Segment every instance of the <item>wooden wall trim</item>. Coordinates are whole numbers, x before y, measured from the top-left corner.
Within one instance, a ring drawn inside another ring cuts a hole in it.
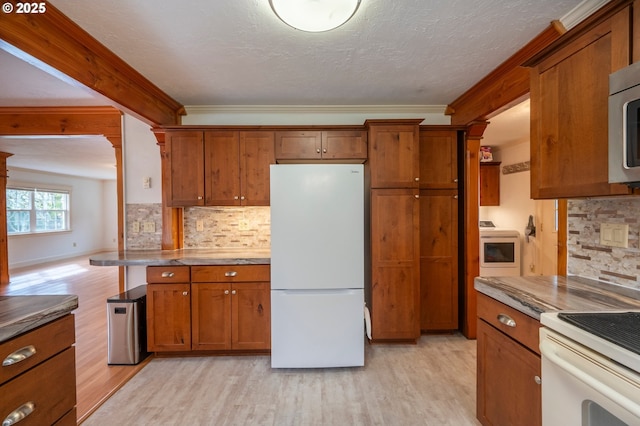
[[[561,36],[565,30],[561,23],[555,21],[535,38],[450,104],[447,108],[446,114],[451,115],[451,125],[468,125],[476,121],[485,120],[514,105],[525,97],[529,91],[530,78],[529,69],[525,68],[522,64]]]
[[[461,331],[469,340],[477,337],[477,295],[474,285],[474,278],[479,275],[479,192],[480,142],[488,122],[473,122],[467,129],[465,141],[465,155],[464,206],[464,225],[465,229],[464,246],[464,276],[462,280],[462,296],[463,303],[461,311]]]
[[[15,14],[3,15],[0,27],[0,48],[71,84],[91,89],[111,100],[120,108],[150,125],[165,125],[180,124],[180,115],[184,115],[184,107],[164,92],[54,7],[51,3],[46,2],[46,14]],[[18,0],[7,0],[15,6]]]
[[[0,287],[8,285],[10,281],[8,262],[8,240],[7,233],[8,233],[6,217],[6,191],[7,177],[6,159],[14,154],[0,152],[0,223]]]

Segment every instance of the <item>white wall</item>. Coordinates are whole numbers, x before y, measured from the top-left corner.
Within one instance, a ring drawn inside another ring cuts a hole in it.
[[[521,248],[522,259],[521,270],[521,275],[535,275],[529,265],[535,265],[535,242],[532,237],[528,244],[524,238],[524,230],[528,222],[529,215],[536,216],[536,202],[530,198],[530,171],[525,171],[506,175],[502,174],[502,167],[526,161],[530,159],[530,145],[528,141],[522,143],[502,147],[498,150],[493,149],[494,161],[501,161],[500,186],[500,206],[484,206],[479,209],[479,220],[492,220],[497,227],[517,230],[520,234],[522,243]],[[490,141],[486,141],[488,146]]]
[[[8,186],[14,183],[28,183],[43,187],[66,187],[70,189],[71,210],[70,219],[71,231],[67,232],[14,236],[8,236],[9,269],[89,254],[113,248],[113,239],[117,237],[117,215],[108,213],[116,206],[117,199],[115,184],[104,181],[57,174],[9,168]]]

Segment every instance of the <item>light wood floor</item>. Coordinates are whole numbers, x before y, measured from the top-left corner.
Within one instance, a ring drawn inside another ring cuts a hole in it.
[[[475,402],[476,342],[457,336],[423,336],[417,345],[366,345],[366,367],[358,368],[310,370],[283,369],[272,370],[268,356],[155,358],[86,420],[85,425],[262,425],[405,425],[480,425],[475,418]]]
[[[7,295],[42,294],[74,294],[78,296],[79,306],[74,312],[76,328],[76,362],[78,423],[82,423],[95,409],[144,366],[107,366],[107,320],[106,299],[118,293],[118,268],[91,266],[87,257],[80,257],[60,262],[10,271],[11,284],[4,288],[0,288],[0,294]]]

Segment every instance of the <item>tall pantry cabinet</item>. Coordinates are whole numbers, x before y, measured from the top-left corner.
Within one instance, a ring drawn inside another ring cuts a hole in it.
[[[368,176],[370,188],[371,287],[367,298],[371,312],[371,331],[373,341],[414,341],[420,337],[420,313],[419,224],[420,213],[419,190],[419,124],[421,120],[369,120],[364,124],[368,126],[369,154]]]

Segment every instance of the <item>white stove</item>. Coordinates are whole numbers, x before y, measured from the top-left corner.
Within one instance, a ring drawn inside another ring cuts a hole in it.
[[[591,313],[541,313],[540,345],[542,364],[542,396],[543,426],[568,425],[640,425],[640,350],[637,346],[640,335],[639,311],[626,310]]]

